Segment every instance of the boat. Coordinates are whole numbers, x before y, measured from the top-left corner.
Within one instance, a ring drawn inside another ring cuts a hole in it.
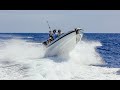
[[[74,49],[77,43],[80,42],[83,36],[83,30],[81,28],[77,28],[74,30],[72,30],[68,32],[63,34],[54,40],[49,44],[47,46],[46,42],[43,42],[43,43],[46,48],[45,58],[46,57],[58,56],[63,55],[68,55],[70,51]]]

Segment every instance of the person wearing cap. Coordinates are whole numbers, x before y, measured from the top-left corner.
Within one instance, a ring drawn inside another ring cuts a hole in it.
[[[53,36],[52,34],[53,38],[54,39],[55,39],[59,36],[56,34],[56,29],[53,30]]]

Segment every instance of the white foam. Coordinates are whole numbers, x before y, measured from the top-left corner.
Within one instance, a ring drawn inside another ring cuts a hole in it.
[[[42,58],[44,57],[45,49],[41,44],[34,43],[30,43],[22,40],[17,40],[13,39],[13,40],[6,41],[3,43],[0,44],[4,45],[0,47],[0,79],[120,79],[119,75],[116,75],[116,73],[118,70],[118,69],[102,67],[94,66],[89,66],[94,64],[95,65],[102,64],[104,63],[102,59],[99,54],[95,51],[96,46],[101,46],[101,43],[99,42],[83,41],[76,46],[74,50],[70,53],[70,57],[56,57]]]
[[[24,41],[20,40],[13,40],[15,39],[11,40],[6,42],[5,41],[4,48],[2,47],[0,51],[1,55],[0,54],[0,58],[7,58],[7,57],[14,60],[18,59],[33,58],[39,58],[43,56],[44,54],[44,50],[41,49],[45,49],[40,45],[39,46],[36,44],[32,43],[28,43]],[[43,52],[40,52],[41,51]]]
[[[85,41],[87,42],[83,41],[79,43],[78,43],[74,50],[70,53],[70,59],[74,60],[75,62],[80,64],[83,65],[98,64],[103,64],[104,63],[102,59],[98,53],[96,51],[96,47],[98,46],[102,46],[100,42],[93,42]]]

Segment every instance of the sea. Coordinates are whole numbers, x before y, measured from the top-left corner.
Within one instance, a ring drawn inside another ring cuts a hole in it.
[[[80,41],[73,50],[69,53],[69,57],[62,56],[52,57],[44,57],[45,52],[45,48],[42,44],[42,42],[48,39],[48,33],[0,33],[0,80],[120,80],[120,34],[118,33],[84,33],[81,43]]]

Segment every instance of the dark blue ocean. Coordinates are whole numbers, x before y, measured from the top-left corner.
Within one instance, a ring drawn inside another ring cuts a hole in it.
[[[118,77],[116,75],[120,74],[120,72],[118,69],[116,70],[113,69],[120,68],[120,34],[112,33],[84,33],[84,35],[82,39],[82,41],[97,42],[101,43],[101,46],[99,46],[99,45],[94,48],[95,50],[99,55],[105,63],[106,64],[100,65],[92,65],[95,67],[90,67],[84,70],[82,66],[80,70],[80,72],[76,71],[76,67],[77,68],[79,68],[79,65],[77,63],[80,62],[81,64],[80,60],[76,61],[71,64],[71,62],[70,62],[66,64],[63,61],[61,64],[53,63],[54,59],[51,60],[51,57],[49,62],[44,62],[44,61],[49,59],[42,60],[44,59],[38,60],[36,59],[39,57],[40,51],[38,47],[31,47],[30,45],[30,51],[28,47],[27,49],[28,44],[23,43],[16,41],[9,44],[8,41],[13,40],[21,40],[30,43],[34,43],[39,44],[46,40],[48,38],[48,34],[46,33],[1,33],[0,36],[0,54],[1,52],[0,59],[0,68],[2,67],[2,69],[0,69],[0,72],[4,73],[2,77],[0,74],[0,79],[14,79],[14,78],[15,77],[15,79],[39,79],[94,79],[94,76],[96,80],[97,79],[112,79],[111,77],[115,77],[113,79],[118,79]],[[89,47],[89,44],[85,45],[86,49],[85,50],[82,43],[82,47],[80,54],[84,53],[82,59],[85,60],[91,59],[91,60],[96,58],[92,49],[86,48]],[[22,59],[23,59],[24,64],[20,64]],[[76,55],[74,52],[74,58],[72,59],[76,59]],[[91,50],[90,55],[89,53],[87,50],[87,49]],[[35,77],[31,77],[34,72],[35,73],[37,74],[33,75]],[[31,65],[27,64],[28,62],[32,64]],[[9,75],[5,77],[8,73],[9,71]],[[22,46],[21,44],[26,44]],[[53,67],[57,67],[55,68],[53,70]],[[88,53],[86,54],[85,54],[86,51]],[[12,77],[10,76],[13,75],[14,77]],[[17,62],[16,64],[16,60],[18,60]],[[87,75],[86,73],[88,73],[88,77]],[[72,67],[71,65],[73,65],[73,68]],[[31,70],[34,69],[35,67],[35,70]],[[17,76],[22,75],[19,77]],[[100,78],[96,77],[99,76]],[[6,43],[7,41],[7,44],[4,44]],[[75,65],[74,65],[75,63],[77,64]],[[109,69],[105,69],[108,68],[110,68]],[[87,70],[91,69],[90,70],[90,71]],[[12,71],[12,74],[10,72]],[[30,74],[27,73],[29,72]],[[92,72],[94,73],[89,73]],[[92,51],[92,55],[91,53]],[[32,65],[33,63],[33,67]],[[5,69],[4,67],[5,65]],[[38,68],[39,66],[39,70]],[[98,70],[97,68],[98,66]],[[99,68],[100,66],[100,70]],[[82,69],[82,73],[81,71]]]

